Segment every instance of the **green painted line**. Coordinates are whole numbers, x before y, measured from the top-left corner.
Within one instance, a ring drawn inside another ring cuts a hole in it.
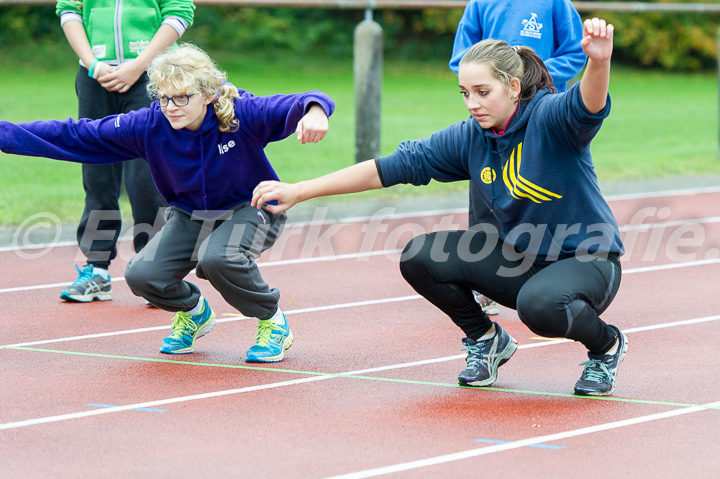
[[[224,364],[207,363],[156,358],[149,358],[115,355],[108,354],[58,350],[39,348],[24,347],[6,346],[5,349],[11,349],[52,353],[103,358],[129,360],[149,362],[202,366],[252,370],[265,371],[284,372],[294,374],[317,375],[333,375],[330,373],[319,373],[286,369],[265,367],[240,365]]]
[[[207,363],[156,358],[150,358],[94,353],[14,346],[4,346],[0,349],[9,349],[102,358],[174,364],[261,371],[278,372],[301,375],[334,377],[341,378],[369,380],[405,384],[467,389],[519,394],[558,397],[580,400],[591,400],[685,408],[695,407],[720,410],[720,406],[710,406],[695,404],[624,398],[620,398],[609,396],[582,396],[566,393],[557,393],[540,391],[491,387],[480,387],[462,386],[456,383],[447,383],[394,378],[388,378],[362,375],[339,373],[332,373],[254,366],[227,364]]]

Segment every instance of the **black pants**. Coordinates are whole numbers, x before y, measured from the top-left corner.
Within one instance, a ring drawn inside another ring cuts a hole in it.
[[[495,228],[487,227],[482,230],[444,231],[418,236],[408,243],[401,258],[400,267],[403,276],[415,290],[448,315],[469,338],[477,339],[489,329],[492,323],[473,297],[472,290],[478,291],[505,306],[516,309],[521,320],[532,332],[545,337],[564,337],[580,342],[592,353],[601,353],[609,349],[615,340],[616,332],[598,317],[606,310],[617,293],[622,275],[618,255],[612,254],[605,258],[595,256],[573,257],[546,264],[535,263],[520,255],[499,239]]]
[[[85,206],[77,231],[77,239],[81,250],[87,258],[87,263],[99,268],[108,268],[111,262],[117,255],[117,244],[122,224],[119,203],[123,174],[134,221],[135,234],[133,240],[134,249],[138,253],[163,226],[163,215],[158,210],[167,206],[153,183],[147,163],[142,158],[125,162],[102,165],[82,165],[82,176],[85,195]],[[95,80],[88,77],[86,68],[80,66],[76,79],[76,89],[79,107],[79,118],[99,119],[114,114],[126,113],[150,105],[146,90],[147,78],[145,74],[125,93],[108,92]]]

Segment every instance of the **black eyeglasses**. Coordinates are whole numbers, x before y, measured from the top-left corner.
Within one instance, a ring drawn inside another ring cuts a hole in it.
[[[191,97],[195,95],[195,93],[192,94],[178,95],[170,97],[164,96],[159,97],[154,99],[157,104],[162,107],[167,107],[171,100],[175,106],[179,107],[183,107],[188,105]]]

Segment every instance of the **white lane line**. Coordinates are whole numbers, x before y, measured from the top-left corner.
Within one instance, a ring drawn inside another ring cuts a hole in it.
[[[170,329],[170,325],[158,326],[84,335],[33,341],[4,345],[0,345],[0,349],[4,348],[36,346],[54,343],[108,337],[127,334],[141,333],[161,330]],[[299,314],[330,310],[358,307],[421,299],[422,297],[418,295],[405,296],[336,304],[283,311],[287,315]],[[253,319],[238,315],[228,318],[218,319],[217,322],[229,322]]]
[[[720,192],[720,186],[709,186],[707,187],[698,187],[692,188],[667,190],[654,192],[636,193],[609,195],[604,197],[608,201],[621,201],[635,199],[640,199],[657,198],[677,196],[688,196],[702,194],[710,194]]]
[[[353,259],[377,256],[390,256],[399,255],[402,251],[402,249],[392,249],[390,250],[384,250],[365,252],[352,253],[303,258],[299,258],[288,260],[280,260],[257,263],[260,268],[298,264],[333,261],[349,259]]]
[[[263,268],[296,264],[326,262],[386,255],[389,256],[401,254],[402,249],[394,249],[392,250],[385,250],[323,256],[285,260],[262,262],[258,262],[258,267]],[[51,284],[45,284],[5,288],[0,288],[0,294],[4,293],[21,292],[33,290],[64,287],[69,283],[53,283]],[[112,277],[111,282],[125,281],[124,277]],[[192,270],[190,274],[194,274],[195,270]]]
[[[0,424],[0,430],[4,430],[75,419],[130,410],[140,408],[151,408],[164,405],[201,399],[205,399],[261,390],[289,386],[322,380],[407,368],[438,363],[466,358],[464,354],[376,367],[340,373],[309,377],[293,380],[235,389],[165,399],[114,407],[98,410],[92,410]],[[696,324],[711,321],[720,320],[720,315],[712,316],[628,329],[622,331],[627,334],[643,331]],[[560,344],[570,342],[567,338],[520,345],[517,349],[526,349]],[[708,405],[687,408],[692,410],[713,407],[716,403]],[[556,441],[555,437],[547,436],[549,438],[537,442],[547,442]],[[500,445],[504,448],[513,448],[513,443]],[[515,447],[527,446],[520,440]],[[493,446],[482,450],[496,448]],[[372,476],[357,476],[361,477],[374,477]]]
[[[42,250],[50,248],[55,248],[71,246],[77,246],[77,241],[62,241],[64,242],[42,243],[34,244],[30,246],[4,246],[0,247],[0,252],[11,252],[15,251],[36,250]],[[124,240],[124,237],[118,240]]]
[[[61,338],[42,340],[0,346],[0,348],[7,347],[12,347],[35,346],[54,343],[106,337],[119,335],[141,333],[169,329],[170,326],[156,326],[151,327],[94,334]],[[295,310],[284,311],[288,315],[355,307],[366,306],[385,303],[421,299],[419,295],[406,296],[380,299],[320,306]],[[645,267],[628,269],[623,271],[623,275],[658,271],[677,268],[701,266],[720,263],[720,259],[697,261],[682,263],[675,263]],[[218,322],[229,322],[250,319],[242,316],[230,317],[232,318],[219,319]],[[113,280],[120,280],[123,278],[116,278]]]
[[[658,271],[681,268],[690,267],[710,265],[720,263],[720,258],[716,258],[714,259],[709,259],[685,262],[656,265],[644,267],[629,268],[629,269],[623,271],[623,275]]]
[[[388,366],[375,367],[334,374],[332,373],[292,380],[253,386],[178,397],[120,406],[78,412],[12,422],[0,424],[0,430],[5,430],[63,421],[119,412],[141,408],[153,408],[159,406],[203,399],[213,398],[256,391],[296,385],[311,382],[337,378],[342,378],[346,376],[354,376],[392,369],[411,367],[423,364],[429,364],[439,361],[444,361],[448,358],[439,358],[439,360],[424,360]]]
[[[640,231],[648,231],[654,229],[668,228],[692,224],[712,224],[720,222],[720,216],[716,216],[712,217],[705,217],[690,219],[651,223],[629,224],[619,226],[619,232]]]
[[[326,379],[335,376],[313,376],[299,379],[249,387],[206,393],[138,403],[129,405],[98,409],[46,417],[5,423],[0,425],[0,430],[6,430],[57,422],[125,411],[140,408],[153,408],[159,406],[202,399],[206,399],[262,390],[294,385]]]
[[[65,287],[68,286],[69,282],[64,282],[62,283],[57,283],[34,285],[17,287],[13,287],[0,289],[0,293],[4,293],[21,292],[34,290]],[[117,277],[115,278],[111,278],[111,282],[124,281],[124,277]]]
[[[397,249],[395,250],[386,250],[336,255],[331,255],[307,258],[301,258],[290,260],[282,260],[266,262],[258,262],[259,268],[264,268],[294,264],[301,264],[336,261],[386,255],[389,256],[398,254],[402,251]],[[631,274],[639,272],[644,272],[706,265],[720,263],[720,258],[687,262],[675,263],[623,270],[623,274]],[[0,288],[0,294],[61,287],[67,286],[67,283],[54,283],[50,284],[35,285],[6,288]],[[124,281],[124,277],[116,277],[111,279],[112,282]]]
[[[325,479],[362,479],[381,476],[466,459],[544,443],[554,442],[566,439],[650,422],[708,410],[715,407],[720,406],[720,401],[699,406],[677,409],[665,412],[601,424],[593,426],[552,434],[525,439],[497,445],[479,448],[397,464],[345,474],[329,477]]]
[[[701,194],[710,194],[720,192],[720,186],[708,186],[682,189],[678,189],[626,194],[606,195],[605,199],[609,202],[636,199],[643,199],[679,196],[689,196]],[[344,224],[361,223],[378,219],[378,216],[361,216],[352,217],[287,223],[285,228],[301,228],[307,226],[321,226],[331,224]],[[384,220],[417,218],[458,214],[465,214],[468,210],[467,206],[440,210],[417,212],[395,213],[381,216]],[[23,250],[44,249],[52,247],[58,247],[77,246],[77,241],[65,241],[59,242],[38,244],[26,247],[8,246],[0,247],[0,252]],[[121,236],[120,241],[128,241],[132,240],[131,232]],[[393,208],[391,205],[385,208]]]
[[[316,227],[337,224],[343,224],[364,223],[369,221],[382,219],[383,221],[399,219],[420,218],[425,218],[435,216],[445,216],[468,213],[468,207],[457,208],[416,212],[398,213],[391,213],[374,216],[350,217],[345,218],[313,220],[309,221],[287,223],[284,229],[301,228],[309,226]],[[0,252],[6,252],[30,250],[41,250],[58,247],[78,246],[76,241],[61,241],[63,242],[41,243],[25,246],[6,246],[0,247]],[[125,234],[120,237],[118,241],[132,241],[132,230],[128,230]],[[385,209],[392,209],[392,207],[386,207]]]

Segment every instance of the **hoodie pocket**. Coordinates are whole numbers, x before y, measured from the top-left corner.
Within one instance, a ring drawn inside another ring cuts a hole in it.
[[[114,8],[106,8],[92,8],[88,17],[86,29],[87,36],[94,54],[97,59],[116,59],[113,35],[114,30]]]
[[[159,12],[152,8],[123,8],[122,29],[124,54],[126,58],[136,58],[149,44],[154,34],[158,29],[161,23],[161,18]]]

